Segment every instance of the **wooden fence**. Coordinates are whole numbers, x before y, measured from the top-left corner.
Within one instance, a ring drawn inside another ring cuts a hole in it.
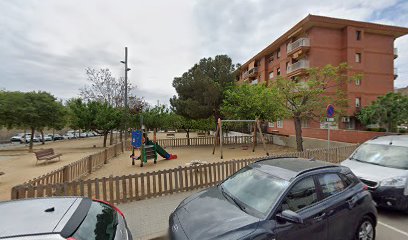
[[[12,199],[16,199],[51,196],[83,196],[100,199],[114,203],[120,203],[129,201],[140,200],[148,198],[206,187],[213,186],[222,181],[243,167],[255,161],[275,157],[291,157],[314,158],[314,159],[338,163],[346,158],[356,149],[357,145],[340,147],[328,149],[319,149],[307,150],[303,152],[294,152],[278,154],[267,157],[225,161],[221,162],[206,164],[199,166],[189,166],[151,172],[105,178],[99,178],[87,180],[67,182],[52,184],[25,184],[13,187],[11,193]]]
[[[117,156],[123,152],[123,142],[113,145],[102,151],[92,154],[81,159],[64,166],[51,172],[30,180],[22,185],[28,185],[35,186],[39,185],[56,184],[61,183],[68,182],[80,179],[84,176],[91,173],[102,166],[107,163],[107,161]]]
[[[214,145],[215,138],[214,136],[211,136],[207,137],[184,138],[161,139],[157,139],[157,143],[163,147],[169,147],[192,146],[199,146]],[[223,144],[251,144],[253,141],[253,136],[224,136],[223,140]],[[264,135],[265,142],[268,143],[272,143],[273,141],[272,136],[268,135]],[[258,135],[258,140],[257,138],[258,143],[261,143],[261,139]]]

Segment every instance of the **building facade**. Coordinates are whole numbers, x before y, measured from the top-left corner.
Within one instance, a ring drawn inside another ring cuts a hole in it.
[[[273,82],[278,75],[289,78],[303,74],[308,67],[320,67],[330,64],[336,66],[342,63],[347,63],[350,69],[348,74],[353,75],[357,73],[364,75],[361,80],[347,83],[346,90],[349,102],[349,106],[345,115],[339,118],[335,127],[339,129],[360,130],[364,128],[355,117],[362,107],[367,106],[378,97],[394,90],[394,81],[398,75],[397,70],[394,66],[394,61],[398,56],[398,52],[394,45],[394,40],[408,33],[408,28],[392,26],[311,15],[309,15],[272,43],[241,66],[238,82],[242,83],[246,82],[252,84]],[[294,125],[292,119],[269,123],[268,131],[288,135],[294,135]],[[310,128],[321,129],[326,127],[319,120],[305,119],[302,123],[302,128]],[[333,89],[332,94],[337,90]]]

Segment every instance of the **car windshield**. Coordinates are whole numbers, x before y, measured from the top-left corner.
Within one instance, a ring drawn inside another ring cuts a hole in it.
[[[275,203],[278,198],[290,183],[288,182],[256,169],[249,167],[244,168],[226,180],[221,186],[231,197],[246,205],[248,207],[254,210],[262,216],[266,216]]]
[[[84,220],[76,231],[72,236],[74,239],[81,240],[95,239],[113,240],[115,236],[117,224],[118,224],[116,210],[105,204],[97,202],[93,202],[89,210],[87,215]]]
[[[358,161],[365,162],[386,167],[402,169],[408,170],[408,147],[388,145],[372,144],[366,143],[359,147],[351,157],[350,159]]]

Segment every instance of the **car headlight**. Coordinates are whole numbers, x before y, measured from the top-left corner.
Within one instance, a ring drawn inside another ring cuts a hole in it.
[[[382,186],[401,187],[405,187],[407,181],[407,177],[394,177],[392,178],[391,178],[381,181],[380,184]]]

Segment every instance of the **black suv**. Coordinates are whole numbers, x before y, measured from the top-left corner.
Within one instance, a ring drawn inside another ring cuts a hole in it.
[[[346,167],[320,161],[296,158],[275,158],[258,161],[243,168],[220,184],[195,194],[183,200],[170,216],[169,223],[169,235],[171,239],[283,239],[288,240],[311,239],[315,240],[326,239],[336,240],[355,239],[375,239],[375,228],[377,221],[377,212],[367,187]]]
[[[94,239],[115,240],[131,240],[132,236],[127,226],[123,213],[117,208],[109,203],[98,200],[92,200],[87,198],[75,197],[57,197],[55,198],[43,198],[0,202],[0,239],[17,240],[60,240],[64,239],[75,240],[90,240]]]

